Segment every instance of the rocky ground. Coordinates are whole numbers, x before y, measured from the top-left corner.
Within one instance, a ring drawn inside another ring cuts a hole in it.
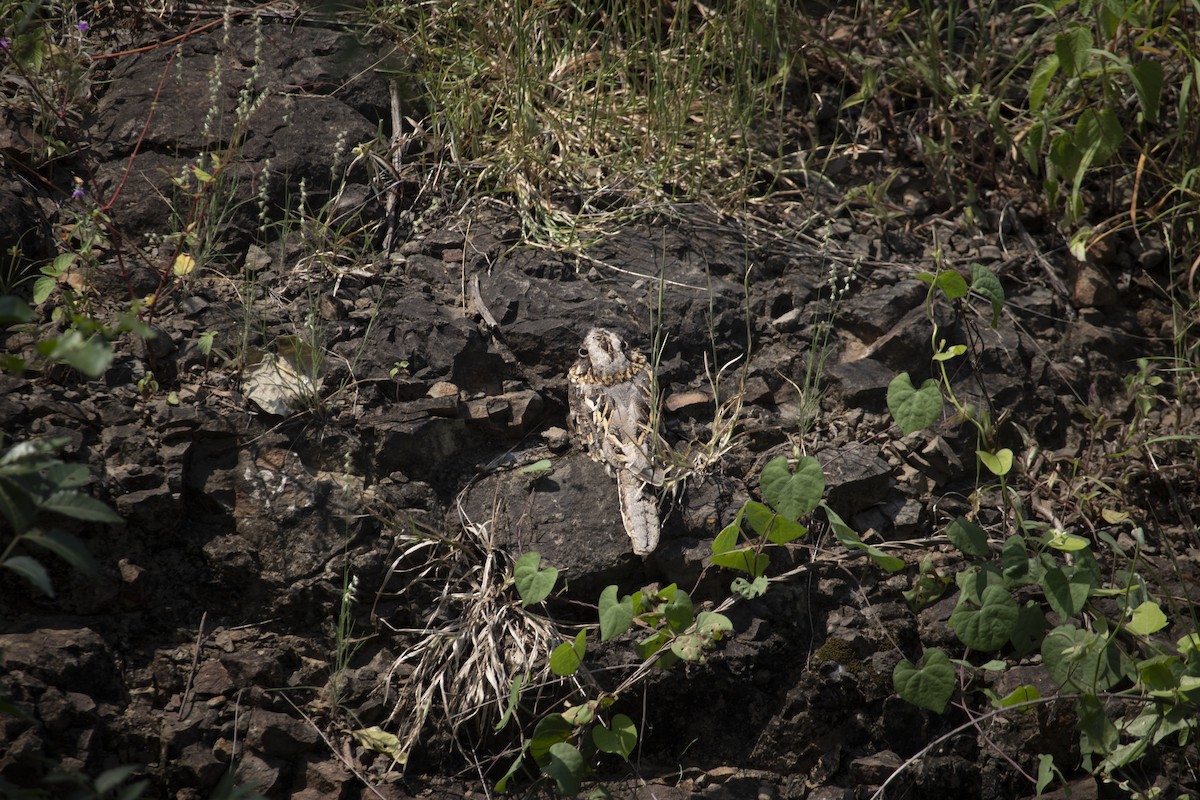
[[[344,30],[283,22],[266,24],[260,43],[243,23],[109,61],[79,157],[42,185],[13,170],[0,191],[14,235],[52,251],[71,204],[105,204],[123,239],[103,251],[123,253],[80,285],[101,315],[153,292],[152,339],[118,338],[113,366],[97,381],[63,368],[0,377],[0,423],[7,439],[66,436],[65,460],[89,465],[92,493],[117,509],[126,524],[77,528],[103,569],[95,583],[56,567],[54,601],[7,577],[0,585],[2,693],[28,716],[1,718],[0,775],[15,786],[36,786],[51,764],[88,772],[137,763],[156,797],[207,798],[228,769],[270,798],[485,797],[513,757],[503,733],[460,732],[474,759],[454,747],[435,709],[404,770],[346,733],[372,724],[396,731],[396,699],[411,691],[411,666],[393,667],[438,598],[401,551],[419,531],[483,540],[507,558],[535,549],[567,582],[547,611],[561,621],[588,621],[601,588],[677,582],[708,603],[727,597],[730,575],[703,569],[713,535],[754,495],[761,465],[798,447],[824,464],[829,502],[866,540],[901,555],[911,567],[893,575],[843,549],[818,525],[789,558],[794,575],[729,611],[735,630],[706,660],[646,679],[620,706],[642,726],[634,761],[597,760],[597,775],[618,797],[865,798],[906,759],[968,718],[959,708],[938,716],[902,701],[891,688],[893,666],[933,645],[963,655],[947,624],[954,594],[915,613],[903,599],[924,556],[951,575],[959,559],[941,534],[948,520],[971,509],[976,479],[973,430],[952,420],[903,438],[885,408],[886,386],[899,371],[927,378],[931,340],[921,273],[939,250],[945,267],[986,266],[1000,276],[1008,302],[995,330],[979,308],[974,328],[942,307],[938,318],[952,342],[981,329],[975,364],[952,375],[960,396],[1020,424],[1044,455],[1021,463],[1021,481],[1038,489],[1037,513],[1087,529],[1080,498],[1063,489],[1067,463],[1099,470],[1108,421],[1135,424],[1125,382],[1139,358],[1168,352],[1172,308],[1156,289],[1168,273],[1162,242],[1121,242],[1086,265],[1074,262],[1037,209],[1003,205],[981,220],[952,211],[897,148],[838,163],[834,182],[843,189],[893,171],[888,218],[813,198],[767,208],[756,226],[685,206],[613,230],[579,257],[523,244],[520,216],[500,198],[442,207],[419,161],[405,168],[395,251],[347,252],[338,233],[384,218],[386,204],[363,161],[331,190],[330,166],[390,125],[388,83],[371,68],[379,43],[352,47]],[[717,383],[719,399],[743,398],[736,446],[669,504],[661,547],[645,561],[630,552],[606,471],[565,442],[565,374],[588,327],[619,329],[644,351],[662,341],[658,372],[666,403],[665,437],[677,448],[707,435],[716,408],[706,368],[734,362]],[[1032,797],[1034,788],[1012,765],[1035,771],[1039,752],[1076,764],[1078,735],[1068,700],[1029,713],[994,717],[945,740],[898,778],[905,796]],[[253,114],[231,171],[208,261],[194,274],[162,281],[187,200],[170,179],[236,134],[204,122],[213,102],[231,119],[250,73],[267,99]],[[1148,531],[1147,557],[1178,600],[1196,599],[1196,475],[1132,470],[1111,477]],[[820,324],[836,311],[821,414],[802,438],[798,392]],[[1192,752],[1163,754],[1143,777],[1174,795],[1197,791]],[[1141,429],[1197,433],[1193,394],[1137,423]],[[996,686],[1049,683],[1037,657],[1013,658]],[[336,211],[304,224],[280,225],[302,190],[315,210],[342,189]],[[350,645],[339,651],[339,614],[348,574],[358,582]],[[633,650],[620,642],[594,652],[597,674],[629,668]],[[6,352],[27,351],[55,322],[0,334]],[[85,199],[68,201],[71,174],[87,175]],[[1000,435],[1018,454],[1032,454],[1011,424]],[[1080,771],[1073,796],[1096,796],[1096,782]],[[545,457],[552,466],[538,477],[519,470]],[[213,59],[223,64],[225,83],[211,92]],[[260,195],[276,225],[261,234]],[[831,302],[830,274],[845,293]]]

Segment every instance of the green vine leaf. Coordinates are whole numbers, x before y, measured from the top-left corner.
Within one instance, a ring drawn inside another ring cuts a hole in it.
[[[794,540],[806,534],[808,529],[801,524],[783,515],[777,513],[767,506],[753,501],[747,501],[744,506],[745,519],[758,536],[765,538],[772,543],[782,545]]]
[[[1127,629],[1138,635],[1148,635],[1166,627],[1168,620],[1158,604],[1152,601],[1145,601],[1133,610],[1130,622],[1126,625]]]
[[[1096,587],[1096,577],[1092,570],[1076,566],[1068,569],[1054,567],[1046,570],[1043,582],[1043,586],[1047,600],[1053,610],[1064,620],[1073,617],[1081,611]]]
[[[632,625],[633,615],[633,599],[627,596],[623,601],[617,601],[618,586],[610,585],[603,590],[599,599],[598,612],[600,626],[600,641],[604,642],[629,630]]]
[[[781,456],[772,460],[763,468],[760,481],[764,501],[784,518],[794,521],[812,512],[820,501],[825,489],[825,480],[822,467],[816,459],[806,456],[796,459],[793,469],[788,458]]]
[[[1019,611],[1017,604],[1008,591],[1001,586],[990,585],[982,590],[978,609],[965,594],[951,616],[950,625],[964,644],[974,650],[983,652],[996,650],[1007,643],[1016,630]]]
[[[692,601],[688,593],[682,590],[676,589],[672,597],[664,608],[664,614],[672,631],[680,632],[686,630],[692,626],[694,619]]]
[[[971,266],[972,279],[971,284],[972,291],[990,302],[993,312],[990,326],[996,329],[1005,301],[1005,292],[998,278],[992,271],[980,264],[974,262]]]
[[[980,450],[976,451],[977,455],[980,460],[988,470],[998,477],[1002,477],[1006,475],[1011,471],[1013,463],[1013,452],[1007,448],[1002,448],[993,453],[988,451]]]
[[[836,538],[847,548],[864,552],[877,564],[888,572],[893,573],[903,569],[905,565],[902,559],[892,556],[873,546],[862,542],[858,534],[843,521],[823,500],[820,505],[826,513],[831,528]]]
[[[953,693],[955,685],[955,673],[946,654],[938,648],[932,648],[925,651],[921,660],[922,664],[919,668],[907,660],[902,660],[893,670],[893,685],[897,694],[905,700],[919,707],[927,709],[939,714],[943,712]]]
[[[555,744],[567,741],[574,734],[574,727],[562,715],[555,713],[542,718],[535,727],[534,733],[529,745],[531,753],[539,765],[545,765],[548,760],[550,748]]]
[[[580,630],[573,642],[564,642],[560,644],[552,651],[549,661],[550,671],[559,676],[567,676],[575,673],[582,663],[586,650],[586,630]]]
[[[532,551],[524,554],[515,562],[513,573],[514,580],[518,593],[521,598],[523,607],[541,602],[552,593],[559,571],[553,567],[539,569],[541,558],[539,553]]]
[[[597,726],[592,729],[592,739],[598,749],[602,752],[617,755],[627,760],[636,745],[638,736],[635,724],[629,717],[623,714],[615,714],[609,727]]]
[[[961,516],[951,522],[946,529],[947,536],[956,547],[966,555],[974,557],[987,557],[990,553],[987,534],[982,528]]]
[[[1043,641],[1041,651],[1047,670],[1058,685],[1065,690],[1086,693],[1105,691],[1113,687],[1123,679],[1127,670],[1120,652],[1102,636],[1070,625],[1062,625],[1051,631]]]
[[[761,575],[748,582],[745,578],[739,577],[735,578],[731,584],[731,591],[743,598],[748,600],[757,598],[765,593],[769,585],[768,579]]]
[[[543,767],[543,772],[555,781],[556,789],[560,795],[569,796],[575,795],[580,791],[584,767],[584,760],[578,749],[569,743],[561,742],[550,746],[548,753],[550,762]]]
[[[889,410],[904,435],[929,427],[941,417],[943,406],[943,399],[937,381],[931,378],[924,381],[920,389],[916,389],[907,373],[900,373],[890,382],[887,393],[887,403]]]

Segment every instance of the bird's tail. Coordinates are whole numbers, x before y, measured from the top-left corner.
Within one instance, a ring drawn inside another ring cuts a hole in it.
[[[660,536],[660,523],[656,498],[643,481],[635,475],[624,470],[618,470],[617,477],[621,513],[625,529],[632,542],[634,554],[646,555],[654,551],[658,544]]]

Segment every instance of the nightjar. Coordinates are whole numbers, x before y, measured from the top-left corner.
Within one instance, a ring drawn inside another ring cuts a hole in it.
[[[581,357],[568,371],[569,426],[574,436],[594,460],[603,463],[617,480],[621,514],[626,531],[632,541],[634,554],[644,555],[653,551],[659,542],[660,524],[657,501],[653,488],[663,484],[663,470],[656,464],[655,453],[660,438],[652,426],[651,372],[645,356],[629,347],[616,333],[595,327],[588,332],[579,351]]]

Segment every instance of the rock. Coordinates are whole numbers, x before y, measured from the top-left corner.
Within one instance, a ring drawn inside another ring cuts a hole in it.
[[[318,731],[305,721],[285,714],[258,709],[253,709],[249,715],[249,727],[246,741],[248,746],[268,756],[286,758],[313,750],[324,744]]]
[[[118,678],[113,666],[115,659],[106,642],[95,631],[85,627],[71,627],[57,628],[47,627],[23,634],[0,634],[0,663],[7,672],[21,670],[53,686],[68,687],[73,691],[85,692],[98,698],[113,697],[119,690]]]
[[[884,750],[872,755],[854,759],[850,765],[850,772],[852,780],[858,785],[879,786],[891,776],[901,765],[903,761],[897,754],[889,750]]]
[[[1118,300],[1118,293],[1112,279],[1103,267],[1089,262],[1075,264],[1072,288],[1074,305],[1078,308],[1091,307],[1104,307],[1114,305]]]
[[[834,510],[845,519],[864,509],[883,501],[888,491],[895,483],[890,467],[875,448],[856,443],[847,446],[819,451],[816,455],[825,473],[826,490],[825,499]]]

